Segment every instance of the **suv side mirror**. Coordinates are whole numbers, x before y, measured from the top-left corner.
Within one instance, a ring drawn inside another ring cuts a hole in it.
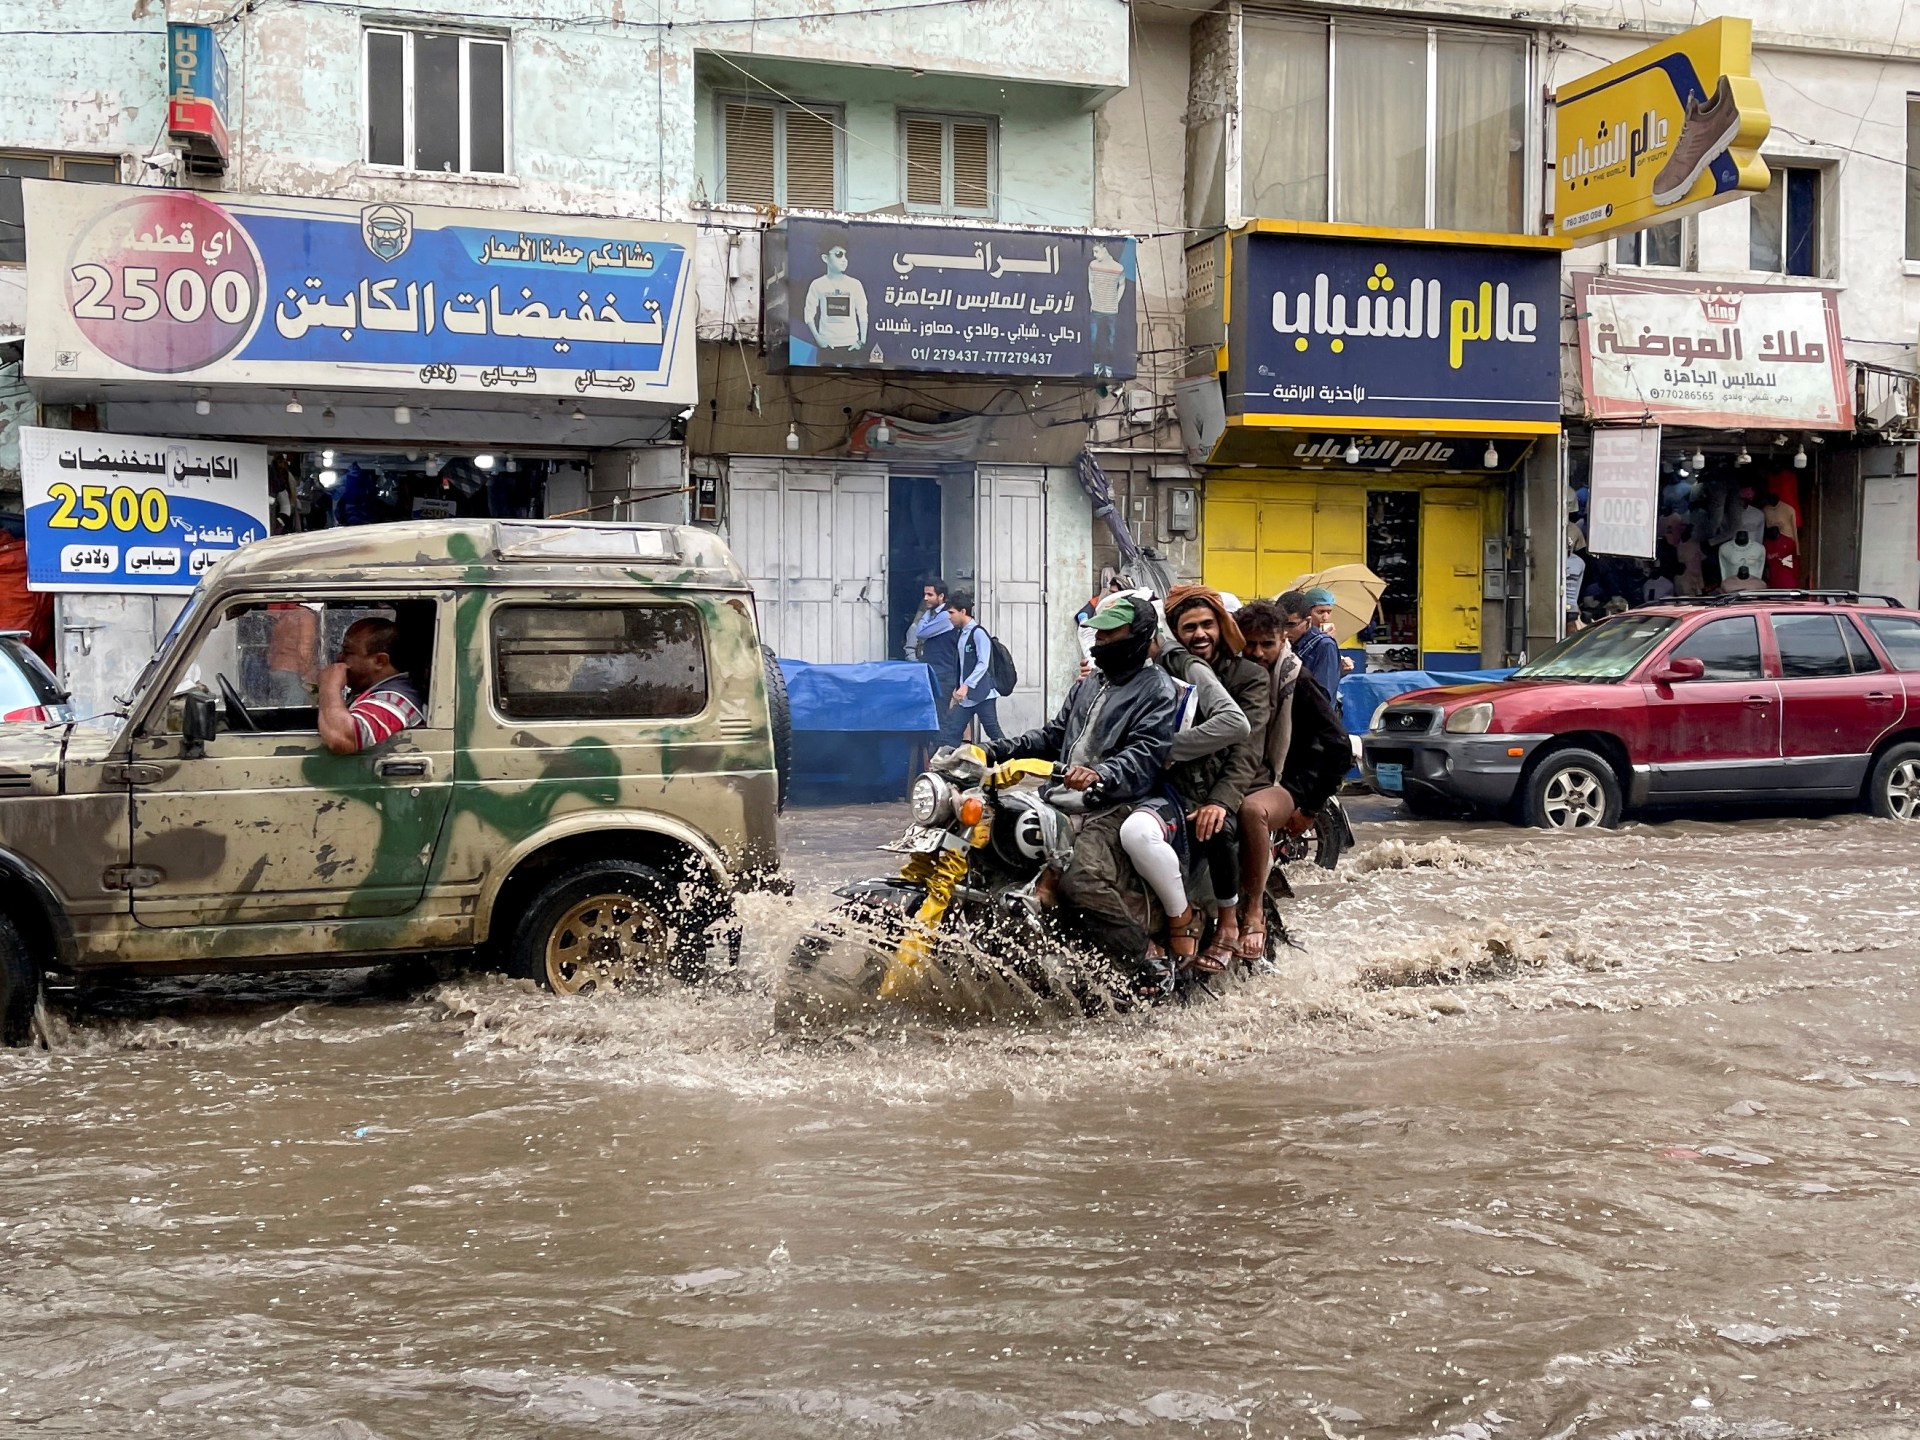
[[[1672,658],[1663,666],[1654,672],[1651,678],[1655,684],[1670,685],[1700,680],[1705,672],[1704,662],[1695,656],[1677,656]]]
[[[186,756],[196,758],[203,754],[206,744],[218,734],[216,702],[211,694],[203,690],[197,689],[185,692],[182,697],[182,711],[181,730]]]

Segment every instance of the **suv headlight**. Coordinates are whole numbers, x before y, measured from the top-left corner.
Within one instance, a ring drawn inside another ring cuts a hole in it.
[[[1486,733],[1490,730],[1493,718],[1494,708],[1491,702],[1478,702],[1460,708],[1448,716],[1444,725],[1445,732],[1452,734],[1477,735]]]
[[[1369,732],[1379,732],[1382,727],[1383,718],[1390,703],[1389,701],[1383,701],[1373,711],[1367,728]]]
[[[941,778],[929,773],[921,773],[913,783],[909,798],[910,813],[917,824],[926,825],[944,824],[952,815],[952,788]]]

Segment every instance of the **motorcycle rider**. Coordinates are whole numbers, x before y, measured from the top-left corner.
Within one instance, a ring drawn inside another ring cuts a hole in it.
[[[1175,676],[1189,679],[1196,665],[1206,667],[1224,686],[1249,723],[1247,734],[1233,745],[1200,756],[1175,769],[1170,778],[1187,808],[1187,829],[1198,855],[1206,858],[1220,917],[1207,951],[1195,959],[1195,968],[1210,974],[1224,969],[1238,951],[1240,928],[1241,867],[1239,813],[1261,767],[1271,707],[1272,680],[1267,668],[1243,655],[1245,640],[1220,591],[1197,584],[1170,589],[1166,605],[1168,622],[1177,645],[1162,660]]]
[[[1123,594],[1109,598],[1085,620],[1094,633],[1091,672],[1075,684],[1052,722],[1019,736],[990,742],[985,748],[991,764],[1019,758],[1049,759],[1068,766],[1061,789],[1049,801],[1075,819],[1077,831],[1071,863],[1058,882],[1059,897],[1075,912],[1088,938],[1115,956],[1149,989],[1160,990],[1172,979],[1166,965],[1149,962],[1150,937],[1131,911],[1125,891],[1127,865],[1120,832],[1136,803],[1151,794],[1169,754],[1175,722],[1176,687],[1169,673],[1149,661],[1159,619],[1150,601]]]
[[[1263,666],[1269,676],[1271,715],[1264,732],[1261,764],[1256,785],[1240,805],[1242,915],[1237,957],[1255,966],[1265,961],[1266,944],[1263,900],[1271,868],[1274,835],[1285,832],[1299,833],[1313,823],[1314,816],[1337,791],[1353,763],[1350,742],[1334,704],[1288,644],[1288,617],[1274,604],[1258,600],[1240,609],[1235,618],[1245,640],[1247,654]]]

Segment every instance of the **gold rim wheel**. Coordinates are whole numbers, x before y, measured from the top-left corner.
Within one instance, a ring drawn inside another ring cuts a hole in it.
[[[608,892],[585,898],[567,909],[551,928],[545,950],[545,974],[551,990],[562,995],[579,995],[630,984],[642,979],[655,978],[663,971],[668,956],[667,927],[650,904],[627,894]]]

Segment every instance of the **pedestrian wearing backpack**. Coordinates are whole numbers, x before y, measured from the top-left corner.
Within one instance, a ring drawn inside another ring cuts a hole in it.
[[[959,637],[960,678],[942,726],[941,744],[949,747],[962,741],[976,716],[987,738],[997,741],[1005,738],[997,716],[998,693],[992,675],[995,644],[986,631],[970,615],[975,600],[968,591],[954,591],[947,598],[946,613]]]

